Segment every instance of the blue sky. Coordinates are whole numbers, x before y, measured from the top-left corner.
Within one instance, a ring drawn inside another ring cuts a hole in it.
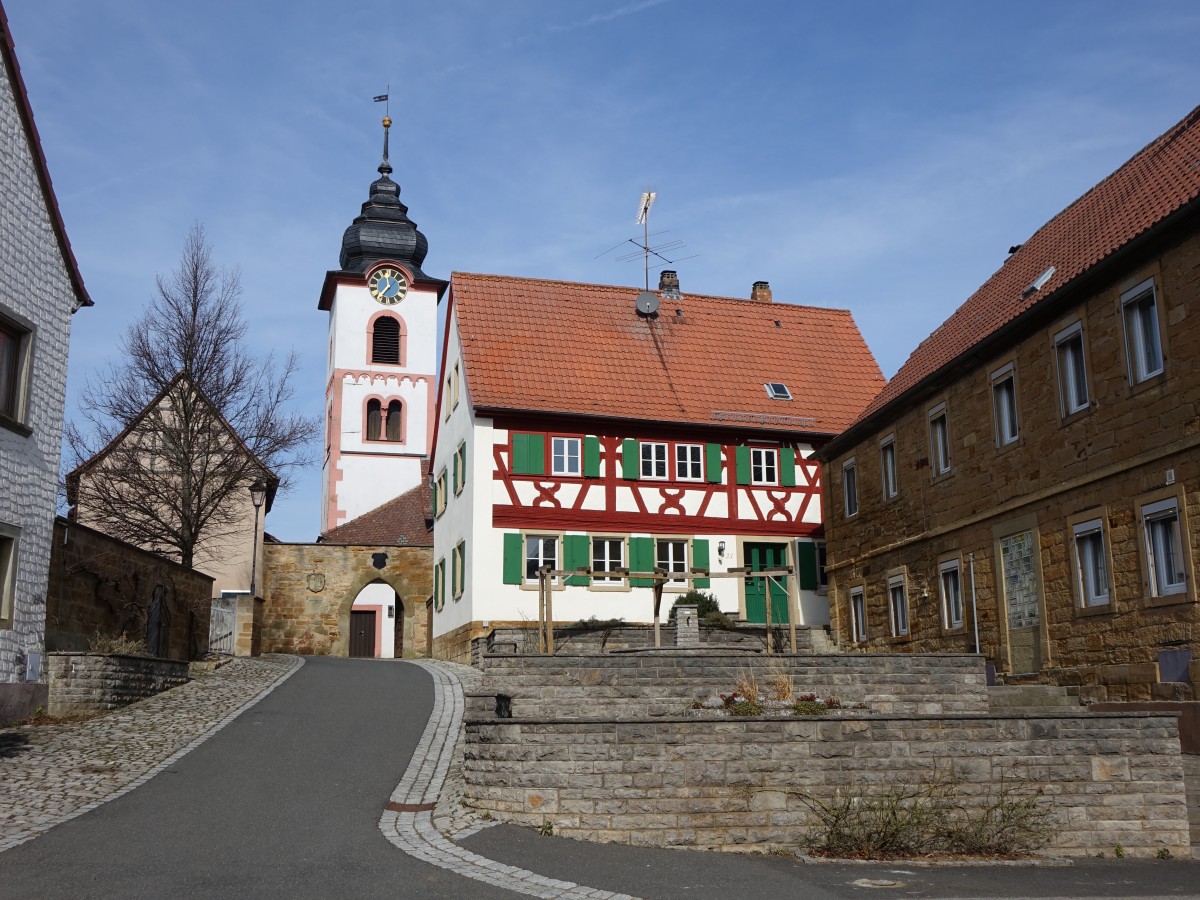
[[[153,292],[155,273],[172,269],[190,223],[203,222],[221,263],[241,267],[247,317],[264,345],[302,354],[296,401],[316,415],[322,407],[326,317],[315,307],[325,271],[337,267],[341,234],[364,200],[379,157],[381,108],[370,101],[391,83],[393,176],[431,248],[424,270],[443,277],[456,270],[627,284],[640,283],[641,266],[595,255],[638,231],[632,219],[642,189],[659,191],[651,225],[688,244],[678,267],[684,291],[747,297],[752,281],[769,279],[777,300],[851,309],[886,376],[1037,227],[1200,103],[1200,7],[1193,2],[818,3],[615,0],[608,2],[231,2],[175,3],[6,0],[7,13],[67,228],[95,306],[74,319],[68,407]],[[320,476],[314,468],[274,509],[267,528],[286,540],[310,540],[317,532]]]

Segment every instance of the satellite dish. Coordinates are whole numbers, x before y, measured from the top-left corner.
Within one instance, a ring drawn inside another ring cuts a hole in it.
[[[649,316],[654,314],[658,311],[660,303],[660,297],[654,292],[648,290],[640,292],[636,299],[636,308],[639,314],[645,316]]]

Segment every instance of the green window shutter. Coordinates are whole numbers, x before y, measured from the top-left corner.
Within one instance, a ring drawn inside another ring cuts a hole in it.
[[[654,539],[646,537],[632,537],[629,542],[629,550],[630,558],[629,567],[631,571],[639,571],[644,572],[651,571],[655,566],[656,561],[655,556]],[[630,585],[636,587],[648,587],[654,584],[653,579],[643,578],[630,578]]]
[[[599,477],[600,471],[600,448],[598,436],[587,435],[583,440],[583,473],[585,477]]]
[[[780,482],[782,486],[789,487],[794,487],[796,483],[795,467],[796,463],[796,452],[794,449],[785,447],[780,450]]]
[[[458,452],[456,450],[453,460],[453,488],[456,494],[459,490],[460,478],[460,460]]]
[[[622,443],[622,474],[624,479],[638,479],[640,471],[640,453],[638,441],[634,439],[624,439]]]
[[[709,443],[705,445],[706,465],[706,480],[710,483],[720,483],[722,478],[722,447],[718,444]]]
[[[564,569],[573,569],[590,564],[590,542],[587,535],[565,535],[563,541]],[[586,576],[573,575],[566,577],[565,582],[567,586],[586,586],[590,583]]]
[[[796,546],[797,566],[800,590],[816,590],[819,586],[818,560],[816,544],[809,542],[798,542]]]
[[[545,473],[544,455],[545,445],[544,435],[538,434],[513,434],[512,439],[512,450],[511,469],[514,474],[527,474],[540,475]]]
[[[705,569],[709,568],[709,541],[705,539],[694,539],[692,543],[692,567]],[[707,589],[711,587],[711,579],[705,578],[697,578],[692,586],[697,589]]]
[[[523,584],[524,570],[524,550],[522,537],[520,533],[504,533],[503,538],[503,584]]]
[[[749,485],[751,482],[751,452],[749,446],[738,446],[736,449],[736,462],[737,476],[736,480],[739,485]]]
[[[455,548],[451,558],[451,597],[457,597],[459,594],[459,573],[460,569],[458,561],[460,557],[459,548]]]
[[[438,484],[436,480],[432,488],[432,502],[435,518],[440,512],[438,490]]]
[[[460,545],[460,565],[458,591],[459,596],[465,592],[466,564],[466,544],[465,541]]]

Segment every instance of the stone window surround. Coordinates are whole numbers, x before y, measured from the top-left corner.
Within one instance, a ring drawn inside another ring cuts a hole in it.
[[[30,380],[37,330],[36,325],[30,320],[16,313],[5,306],[0,305],[0,324],[17,337],[19,342],[14,391],[16,408],[12,416],[0,412],[0,426],[26,437],[32,435],[32,430],[25,424],[28,414]]]
[[[595,570],[595,546],[594,541],[597,539],[610,541],[618,540],[622,543],[620,568],[627,567],[629,558],[628,535],[615,533],[596,533],[588,532],[589,549],[593,570]],[[593,578],[588,579],[588,590],[603,592],[630,592],[632,588],[627,578],[619,579],[610,581]]]
[[[393,310],[388,309],[376,312],[367,321],[367,332],[368,364],[374,366],[390,366],[401,367],[406,366],[408,329],[404,320],[398,313]],[[384,362],[375,360],[375,329],[377,322],[388,318],[396,322],[398,329],[398,358],[396,362]]]
[[[1165,378],[1167,358],[1167,345],[1162,295],[1158,274],[1154,273],[1139,279],[1129,279],[1120,285],[1117,302],[1122,338],[1121,344],[1125,360],[1127,382],[1133,392],[1145,385],[1155,384]],[[1139,378],[1135,368],[1135,361],[1131,350],[1127,307],[1143,298],[1148,294],[1152,298],[1158,342],[1159,368]]]
[[[859,510],[856,457],[852,456],[842,463],[842,495],[844,516],[848,519],[856,516]]]
[[[1068,517],[1066,521],[1066,533],[1074,613],[1077,618],[1111,614],[1118,611],[1114,587],[1111,536],[1111,529],[1107,506],[1102,505],[1084,510]],[[1098,520],[1102,528],[1101,537],[1105,563],[1108,575],[1108,602],[1103,604],[1087,605],[1083,593],[1080,563],[1076,541],[1076,532],[1079,527]]]
[[[879,440],[881,472],[881,488],[884,502],[894,500],[899,494],[898,471],[899,472],[896,445],[896,436],[894,430]]]
[[[906,643],[912,641],[912,626],[911,607],[907,567],[901,566],[888,570],[885,574],[886,580],[885,585],[889,627],[889,642],[894,644],[899,643]],[[897,626],[897,617],[893,607],[893,588],[901,587],[903,600],[903,631],[899,630]]]
[[[1191,533],[1188,524],[1186,494],[1182,483],[1141,494],[1134,499],[1134,510],[1137,521],[1136,536],[1142,581],[1142,595],[1146,606],[1153,607],[1171,605],[1196,601],[1196,590],[1190,538]],[[1143,507],[1169,500],[1175,500],[1180,539],[1183,570],[1185,574],[1185,588],[1182,592],[1156,596],[1152,595],[1150,588],[1150,562],[1148,556],[1147,536],[1143,514]]]
[[[406,409],[403,401],[395,397],[386,397],[381,394],[375,393],[363,398],[363,422],[362,439],[365,444],[383,444],[392,445],[404,443],[407,439],[406,428]],[[379,404],[379,421],[380,431],[378,437],[371,437],[370,416],[370,406],[372,402]],[[388,425],[392,418],[393,404],[398,404],[398,409],[395,414],[398,418],[397,438],[388,438]]]
[[[21,528],[5,523],[0,523],[0,629],[12,628],[14,620],[17,563],[20,549]]]
[[[937,562],[938,595],[941,614],[941,630],[943,635],[957,635],[966,633],[966,607],[965,584],[961,550],[954,550],[938,555]],[[958,625],[951,625],[949,621],[949,610],[942,580],[943,572],[953,567],[958,573],[959,604],[961,620]]]
[[[848,620],[850,627],[849,636],[851,644],[866,644],[869,640],[867,607],[866,598],[866,587],[864,581],[849,586],[847,590],[847,602]],[[861,622],[855,611],[855,598],[857,594],[862,611],[862,618]]]
[[[949,477],[954,474],[953,461],[952,438],[949,429],[949,412],[947,400],[943,399],[929,408],[927,412],[927,426],[930,454],[930,468],[932,479],[936,481]],[[944,459],[935,441],[935,424],[941,418],[944,430],[945,454]]]
[[[1018,386],[1015,359],[1009,358],[991,372],[989,380],[993,412],[994,443],[998,450],[1004,451],[1022,444],[1023,431],[1020,426],[1020,414],[1018,398]],[[1011,384],[1011,396],[1012,434],[1008,433],[1001,417],[1003,411],[1000,403],[1000,399],[1005,390],[1005,382]]]
[[[1052,332],[1055,361],[1055,368],[1058,381],[1058,394],[1060,409],[1060,419],[1064,422],[1072,421],[1090,412],[1095,405],[1095,401],[1092,395],[1092,380],[1088,367],[1089,356],[1088,351],[1087,330],[1082,317],[1077,317],[1072,321],[1066,322]],[[1084,405],[1074,410],[1067,409],[1066,384],[1066,374],[1063,370],[1062,359],[1062,348],[1077,336],[1079,341],[1084,388],[1087,396]]]

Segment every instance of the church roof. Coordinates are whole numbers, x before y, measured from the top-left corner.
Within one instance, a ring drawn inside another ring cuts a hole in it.
[[[881,373],[849,311],[684,293],[663,299],[657,316],[643,317],[634,310],[639,288],[454,272],[451,279],[451,308],[457,317],[467,389],[474,408],[482,410],[521,410],[674,423],[835,434],[849,425],[885,383]],[[771,399],[766,386],[771,383],[785,384],[794,400]]]
[[[428,464],[423,461],[421,484],[376,508],[322,534],[319,542],[340,545],[433,547],[432,519],[432,492],[428,482]]]

